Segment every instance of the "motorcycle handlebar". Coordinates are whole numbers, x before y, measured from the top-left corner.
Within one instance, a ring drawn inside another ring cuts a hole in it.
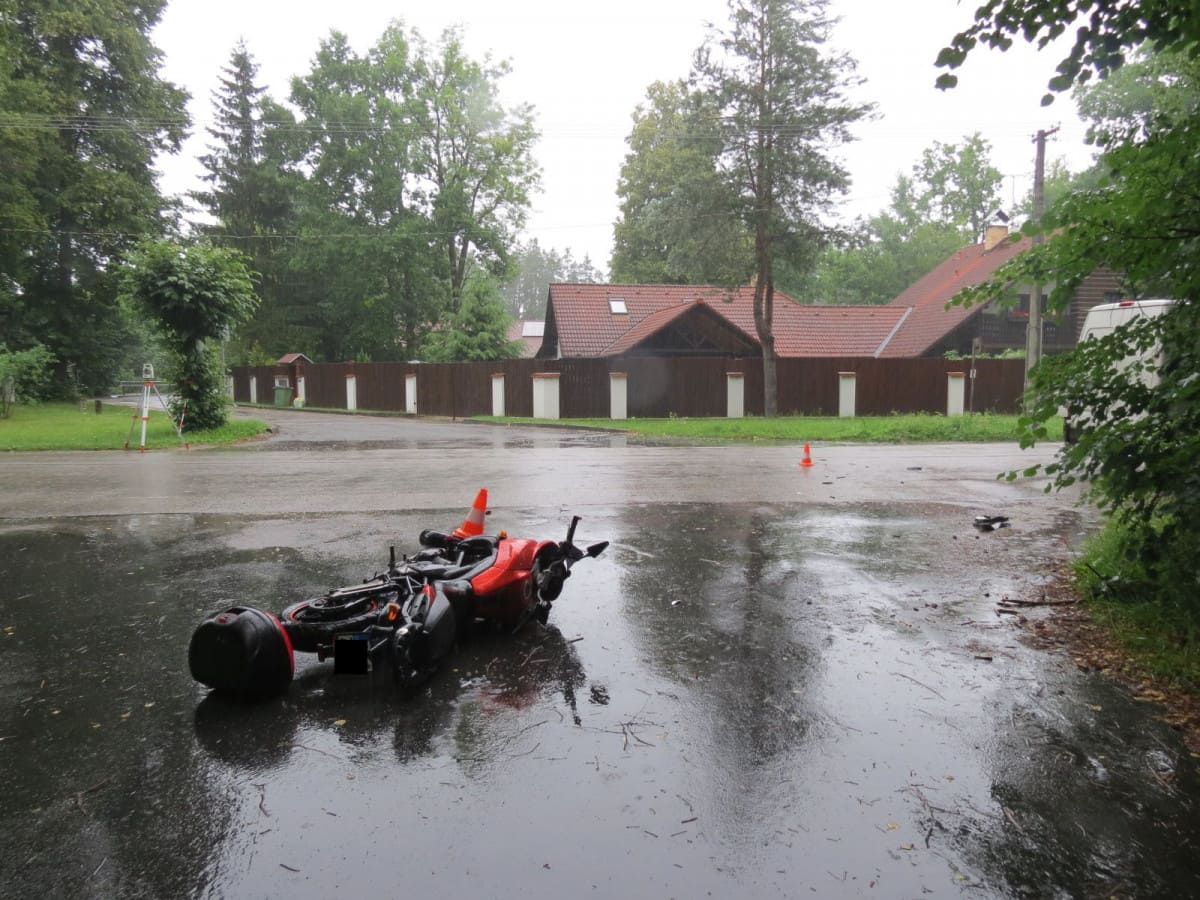
[[[425,547],[441,548],[450,547],[457,543],[457,539],[451,535],[446,533],[430,529],[426,529],[420,532],[418,540],[421,545]]]

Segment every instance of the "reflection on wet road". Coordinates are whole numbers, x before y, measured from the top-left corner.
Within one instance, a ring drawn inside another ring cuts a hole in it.
[[[400,699],[387,678],[340,676],[306,656],[286,697],[255,706],[206,697],[185,672],[186,643],[192,627],[214,608],[239,600],[270,607],[372,574],[391,544],[410,548],[420,528],[455,521],[459,508],[420,514],[148,515],[9,520],[0,527],[0,786],[1,894],[14,897],[321,896],[786,896],[1151,897],[1200,895],[1196,770],[1173,733],[1105,682],[1021,643],[1012,621],[995,613],[995,599],[1027,590],[1078,541],[1084,523],[1069,507],[991,535],[978,535],[957,504],[860,502],[834,507],[780,500],[772,503],[624,503],[588,507],[579,539],[614,541],[606,555],[577,568],[546,629],[474,636],[418,696]],[[566,516],[547,508],[496,510],[490,528],[558,538]]]

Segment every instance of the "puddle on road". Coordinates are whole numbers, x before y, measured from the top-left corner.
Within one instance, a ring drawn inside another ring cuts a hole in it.
[[[8,849],[5,881],[16,894],[198,896],[348,893],[397,882],[395,846],[403,847],[405,892],[499,896],[634,895],[845,896],[1182,896],[1198,894],[1195,767],[1173,734],[1115,689],[1025,645],[993,608],[994,597],[1030,589],[1075,536],[1071,518],[977,538],[960,509],[863,507],[837,514],[817,507],[677,505],[589,509],[580,537],[615,542],[602,558],[580,564],[555,609],[552,629],[478,636],[417,696],[401,699],[385,676],[342,676],[304,656],[286,696],[258,705],[207,697],[185,672],[187,636],[205,614],[233,598],[271,608],[371,574],[438,516],[142,517],[40,522],[0,530],[0,738],[0,836]],[[552,511],[534,510],[489,526],[557,538],[565,524]]]

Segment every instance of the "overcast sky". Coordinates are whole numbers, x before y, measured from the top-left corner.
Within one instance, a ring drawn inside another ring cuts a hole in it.
[[[535,151],[543,172],[543,190],[534,200],[526,237],[536,237],[543,247],[569,248],[607,270],[617,204],[615,189],[634,110],[651,82],[684,77],[709,22],[725,25],[727,10],[724,0],[613,0],[588,4],[559,0],[444,0],[407,7],[370,0],[170,0],[154,39],[165,55],[163,76],[190,91],[195,135],[177,159],[163,161],[163,189],[178,194],[195,187],[217,80],[238,38],[243,38],[260,67],[260,80],[276,100],[286,100],[290,77],[308,72],[320,40],[332,29],[343,30],[360,53],[372,46],[392,19],[399,19],[432,41],[448,26],[461,25],[469,53],[510,60],[513,70],[500,87],[505,104],[532,103],[542,137]],[[954,142],[978,130],[992,145],[994,162],[1005,175],[1004,203],[1010,206],[1030,190],[1034,154],[1032,137],[1039,128],[1062,127],[1048,149],[1048,159],[1064,157],[1075,171],[1092,159],[1069,97],[1043,108],[1038,104],[1061,53],[1037,53],[1022,43],[1005,53],[979,49],[960,73],[960,86],[946,93],[934,89],[934,58],[951,37],[969,23],[976,0],[832,0],[831,10],[841,17],[833,44],[856,58],[865,83],[858,95],[878,105],[878,119],[856,126],[857,141],[841,151],[854,182],[841,210],[845,219],[873,213],[888,205],[890,187],[933,141]]]

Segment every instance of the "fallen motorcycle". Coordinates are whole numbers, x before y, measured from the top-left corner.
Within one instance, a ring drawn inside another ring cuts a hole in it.
[[[572,517],[565,540],[555,542],[483,533],[488,491],[481,489],[467,518],[454,532],[421,531],[419,551],[398,561],[392,546],[387,568],[360,584],[336,589],[322,596],[290,604],[277,616],[254,607],[236,606],[210,616],[193,632],[187,656],[194,679],[222,693],[263,697],[284,691],[294,675],[294,651],[315,653],[320,661],[333,659],[335,673],[359,673],[389,668],[400,688],[415,688],[430,677],[464,631],[480,622],[516,631],[533,619],[544,624],[576,561],[599,556],[608,545],[607,541],[580,548],[573,543],[580,516]]]

